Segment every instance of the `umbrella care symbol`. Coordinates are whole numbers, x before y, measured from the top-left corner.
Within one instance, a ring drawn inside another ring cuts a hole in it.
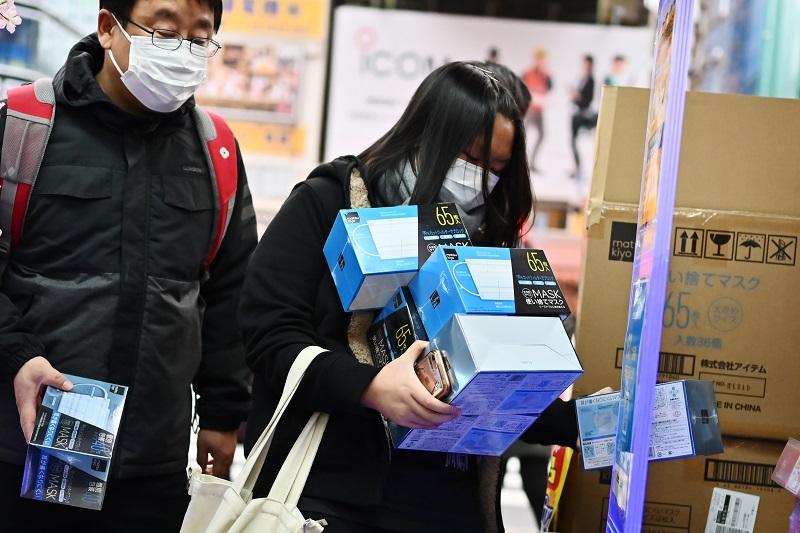
[[[748,251],[746,257],[743,258],[748,261],[751,257],[751,253],[753,248],[761,248],[761,245],[756,241],[752,239],[747,239],[739,244],[739,246],[747,247]]]

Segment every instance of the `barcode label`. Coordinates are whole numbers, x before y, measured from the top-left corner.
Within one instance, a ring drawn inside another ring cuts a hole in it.
[[[714,459],[706,459],[705,481],[728,483],[733,483],[756,486],[761,486],[778,487],[778,485],[772,481],[771,477],[774,470],[774,465],[739,462]]]
[[[736,524],[739,520],[739,514],[741,507],[741,503],[742,503],[740,498],[736,498],[735,501],[734,508],[732,516],[732,523]]]
[[[717,526],[714,533],[749,533],[747,530],[719,525],[717,525]]]
[[[658,373],[665,373],[692,376],[694,373],[694,368],[695,356],[674,353],[660,352]]]
[[[665,374],[681,375],[691,377],[695,375],[695,370],[696,356],[694,355],[664,352],[659,352],[659,359],[658,374]],[[616,356],[615,367],[621,369],[624,357],[624,349],[618,346]]]
[[[756,495],[715,487],[712,492],[704,533],[754,533],[754,526],[756,521],[760,497]]]

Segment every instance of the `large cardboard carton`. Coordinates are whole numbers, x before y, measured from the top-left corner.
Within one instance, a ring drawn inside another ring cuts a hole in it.
[[[647,492],[645,498],[642,533],[696,533],[719,532],[742,533],[746,532],[765,533],[788,531],[790,515],[794,506],[794,496],[772,481],[770,477],[785,443],[745,439],[723,438],[725,453],[711,456],[699,456],[649,464]],[[578,457],[573,455],[560,505],[556,530],[562,533],[605,533],[611,477],[610,469],[585,471]],[[725,504],[725,496],[729,497],[727,508]],[[710,519],[712,529],[706,529]]]
[[[800,309],[795,302],[800,291],[800,273],[796,259],[800,220],[800,101],[717,94],[687,93],[677,188],[669,282],[667,288],[658,379],[663,382],[685,379],[707,379],[714,382],[722,434],[783,440],[800,432],[800,417],[787,415],[787,407],[800,404],[800,357],[796,357],[800,340]],[[576,395],[587,395],[604,386],[618,387],[625,338],[641,180],[649,91],[629,88],[605,88],[602,99],[597,136],[595,168],[587,211],[587,236],[577,318],[576,347],[586,372],[576,383]]]

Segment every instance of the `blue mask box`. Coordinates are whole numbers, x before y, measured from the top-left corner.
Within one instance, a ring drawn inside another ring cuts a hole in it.
[[[428,340],[425,331],[407,287],[401,287],[375,319],[367,332],[367,337],[373,359],[377,368],[381,368],[404,353],[410,345],[417,340]]]
[[[433,251],[439,246],[457,246],[470,245],[469,237],[454,204],[433,204],[429,205],[340,210],[323,249],[324,254],[345,311],[351,311],[383,308],[398,288],[406,285]]]
[[[583,374],[581,365],[559,317],[546,317],[455,314],[429,343],[428,350],[439,350],[446,360],[451,391],[442,400],[462,408],[462,415],[434,430],[413,430],[388,422],[392,444],[396,448],[499,456],[536,420],[541,412]]]
[[[116,438],[127,393],[127,387],[72,375],[65,375],[75,386],[69,393],[47,386],[37,417],[26,459],[21,496],[33,499],[92,509],[101,508]]]
[[[408,285],[425,328],[429,335],[434,336],[455,313],[547,316],[559,316],[564,320],[570,313],[567,303],[545,256],[542,250],[480,247],[449,247],[441,246],[433,253]]]
[[[713,382],[708,380],[684,380],[657,384],[654,403],[649,460],[654,461],[724,453]],[[585,397],[576,399],[576,408],[582,451],[581,456],[585,470],[612,468],[614,462],[620,398],[620,391]]]

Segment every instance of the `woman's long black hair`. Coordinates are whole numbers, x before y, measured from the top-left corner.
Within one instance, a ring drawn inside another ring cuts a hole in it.
[[[410,161],[417,176],[417,182],[410,200],[410,204],[428,204],[436,201],[447,171],[459,155],[477,138],[483,137],[483,188],[486,196],[488,171],[495,118],[498,114],[513,122],[515,132],[511,158],[500,175],[500,180],[485,202],[487,207],[484,233],[477,244],[492,246],[517,246],[520,234],[533,212],[533,195],[526,158],[525,133],[521,112],[512,94],[493,74],[476,63],[452,62],[439,67],[426,77],[415,92],[402,116],[392,128],[359,156],[363,164],[369,189],[373,192],[375,180],[389,169],[400,169],[406,161]]]

